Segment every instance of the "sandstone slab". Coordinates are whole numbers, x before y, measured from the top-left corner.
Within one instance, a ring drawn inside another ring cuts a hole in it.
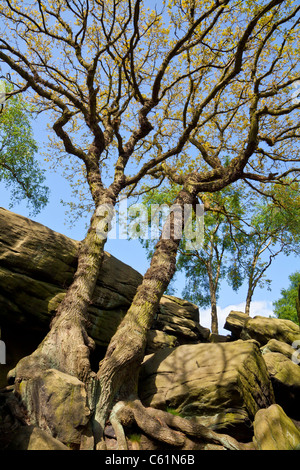
[[[254,424],[254,437],[253,441],[257,450],[295,450],[300,448],[300,431],[279,405],[273,404],[268,408],[259,410],[255,417]]]
[[[254,341],[238,341],[226,343],[203,343],[191,345],[183,345],[173,349],[165,349],[152,355],[142,365],[139,394],[144,404],[162,409],[171,408],[185,416],[197,417],[204,424],[220,432],[247,437],[251,434],[251,422],[259,409],[270,406],[275,400],[272,386],[266,366],[258,346]]]

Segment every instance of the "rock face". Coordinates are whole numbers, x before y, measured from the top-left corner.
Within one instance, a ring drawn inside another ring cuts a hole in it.
[[[263,450],[288,450],[300,446],[299,413],[300,388],[300,327],[290,321],[258,316],[251,318],[243,312],[230,312],[224,327],[232,334],[227,336],[213,335],[199,324],[199,312],[196,306],[180,298],[164,295],[161,300],[155,320],[149,333],[145,358],[141,370],[139,386],[139,397],[145,405],[179,414],[218,433],[225,433],[245,443],[245,448]],[[0,364],[0,448],[11,450],[64,450],[80,448],[84,440],[89,438],[89,421],[93,408],[86,386],[76,378],[53,369],[1,390],[7,384],[6,375],[22,357],[32,353],[48,331],[49,323],[74,276],[80,242],[70,239],[28,219],[0,208],[0,316],[1,338],[6,344],[7,364]],[[96,366],[112,336],[131,303],[142,276],[133,269],[106,253],[90,310],[90,336],[94,339],[98,356],[92,357]],[[131,446],[141,449],[160,449],[158,443],[143,433],[138,443],[133,435],[126,437]],[[114,431],[108,427],[105,435],[113,450],[117,448]],[[222,445],[203,442],[201,449],[225,449]]]
[[[77,255],[80,243],[29,219],[0,208],[0,326],[2,330],[2,339],[6,342],[7,365],[0,369],[0,387],[5,385],[7,372],[24,356],[30,354],[38,345],[48,331],[50,321],[73,278],[77,263]],[[142,280],[141,274],[106,252],[95,291],[93,302],[89,310],[90,328],[89,333],[98,347],[95,353],[95,365],[97,365],[102,351],[106,348],[111,338],[130,305],[138,286]],[[199,342],[207,335],[207,330],[199,326],[199,312],[197,307],[190,303],[170,296],[164,296],[159,309],[154,330],[149,333],[149,353],[167,345],[174,346],[183,342]]]
[[[145,405],[165,409],[169,407],[175,410],[184,416],[197,417],[200,423],[210,427],[216,431],[232,435],[241,439],[249,439],[251,435],[251,423],[258,410],[269,406],[275,402],[273,391],[267,368],[256,342],[239,340],[230,343],[183,345],[173,349],[166,349],[155,354],[144,362],[141,373],[139,395]]]
[[[254,426],[254,443],[257,450],[299,450],[300,442],[300,431],[279,405],[274,404],[267,409],[263,409],[259,410],[255,417]]]

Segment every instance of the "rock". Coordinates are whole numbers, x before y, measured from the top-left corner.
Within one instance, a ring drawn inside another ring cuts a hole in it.
[[[273,338],[291,345],[295,341],[300,340],[300,327],[291,321],[275,318],[268,318],[260,316],[256,316],[253,318],[248,318],[241,332],[240,338],[244,340],[250,339],[254,339],[259,342],[261,346],[265,345]]]
[[[159,350],[160,349],[169,348],[173,348],[179,345],[178,341],[176,336],[165,333],[162,331],[152,329],[148,331],[147,340],[147,344],[146,351],[145,351],[147,355],[155,352]]]
[[[6,345],[7,357],[6,366],[0,368],[0,388],[6,385],[6,373],[12,369],[22,357],[30,355],[37,347],[48,331],[50,321],[73,278],[77,264],[77,258],[80,242],[71,239],[27,218],[0,208],[0,324],[2,331],[2,338]],[[89,311],[89,334],[96,343],[96,349],[91,359],[97,366],[111,338],[129,307],[137,289],[142,280],[142,275],[106,252]],[[197,307],[186,301],[170,296],[163,296],[158,313],[155,330],[161,330],[169,336],[166,342],[161,342],[162,334],[159,341],[155,333],[150,333],[150,342],[155,338],[156,346],[175,345],[174,338],[170,342],[170,336],[177,337],[177,343],[201,341],[207,334],[207,330],[199,325],[199,312]],[[153,350],[152,343],[149,350]]]
[[[271,378],[275,395],[276,403],[282,406],[285,412],[292,418],[296,420],[300,420],[300,410],[299,406],[300,398],[300,367],[284,355],[277,352],[273,352],[262,355],[267,366],[268,371]]]
[[[222,432],[248,440],[251,435],[251,422],[258,410],[275,402],[273,390],[265,364],[256,341],[239,341],[224,343],[204,343],[189,345],[182,345],[174,349],[165,349],[150,356],[142,365],[139,389],[139,396],[145,405],[165,409],[169,407],[186,416],[196,416],[201,423],[210,427],[218,432]]]
[[[241,332],[247,320],[249,319],[249,315],[243,312],[237,311],[231,311],[227,317],[225,322],[224,329],[230,331],[235,339],[239,339],[240,337]]]
[[[43,451],[48,450],[71,450],[63,444],[58,440],[54,438],[44,431],[37,427],[33,426],[22,426],[12,435],[12,439],[8,446],[4,450],[22,450],[20,451],[29,450],[39,450]]]
[[[87,405],[87,395],[85,385],[80,381],[74,377],[53,369],[49,369],[42,375],[29,380],[23,381],[16,385],[16,391],[20,396],[22,401],[26,407],[30,424],[38,427],[66,445],[73,448],[80,445],[81,439],[82,429],[87,426],[90,415],[90,411]]]
[[[257,450],[292,450],[299,449],[300,443],[300,431],[279,405],[273,404],[268,408],[259,410],[255,416],[254,425],[254,437],[253,441]]]
[[[216,343],[223,342],[227,342],[232,340],[231,336],[230,335],[226,335],[228,336],[212,333],[211,333],[209,337],[209,342]]]
[[[263,355],[270,352],[276,352],[280,353],[284,355],[289,359],[292,359],[293,355],[295,352],[295,348],[294,348],[290,345],[278,340],[274,339],[273,339],[267,342],[267,344],[261,348],[261,351]]]
[[[157,316],[152,327],[153,329],[157,329],[166,333],[177,337],[179,344],[195,343],[201,341],[207,341],[211,330],[200,326],[199,321],[199,310],[197,306],[185,300],[172,296],[164,295],[161,300]]]

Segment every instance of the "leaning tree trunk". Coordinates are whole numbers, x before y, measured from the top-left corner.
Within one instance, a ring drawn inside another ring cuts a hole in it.
[[[86,329],[88,319],[87,313],[94,291],[103,258],[106,239],[98,236],[97,229],[99,223],[104,217],[98,214],[99,204],[92,217],[89,229],[85,238],[81,244],[78,256],[78,266],[73,280],[57,310],[56,314],[51,323],[50,330],[38,347],[31,355],[23,358],[8,375],[18,381],[34,377],[46,369],[53,368],[74,376],[85,382],[91,376],[91,370],[89,357],[95,343],[88,335]],[[108,201],[107,196],[103,202],[114,205],[114,200]]]
[[[180,232],[184,224],[184,218],[172,213],[167,223],[170,223],[170,235],[169,239],[160,238],[148,269],[128,311],[112,339],[108,347],[105,358],[101,361],[97,375],[99,387],[93,426],[96,449],[105,448],[103,437],[103,432],[106,420],[115,402],[119,400],[127,400],[137,396],[138,374],[144,355],[147,337],[147,333],[151,326],[159,305],[160,300],[175,272],[176,266],[176,255],[180,241],[177,230],[180,224]],[[185,204],[194,204],[196,196],[183,189],[179,194],[175,203],[183,209]]]

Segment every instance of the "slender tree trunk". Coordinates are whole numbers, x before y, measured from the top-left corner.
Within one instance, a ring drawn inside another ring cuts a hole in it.
[[[218,334],[218,323],[217,306],[216,289],[218,281],[218,272],[216,276],[217,276],[215,280],[213,278],[213,274],[211,264],[212,263],[208,262],[207,267],[207,271],[209,279],[210,296],[211,302],[211,332],[215,334]]]
[[[296,300],[296,307],[298,319],[299,326],[300,324],[300,285],[299,283],[298,290],[298,294]]]
[[[111,341],[108,347],[105,358],[101,362],[97,376],[99,385],[99,390],[93,426],[96,448],[101,449],[103,444],[102,438],[105,422],[114,403],[119,400],[127,399],[131,396],[137,396],[138,376],[141,362],[143,360],[147,337],[147,333],[151,326],[159,305],[160,300],[175,272],[176,266],[176,256],[180,240],[176,234],[179,224],[181,229],[184,225],[183,217],[178,220],[178,214],[171,217],[171,227],[169,239],[160,238],[148,269],[128,311]],[[185,204],[193,204],[195,196],[186,190],[182,190],[177,197],[176,204],[183,208]]]
[[[250,285],[247,292],[246,300],[245,311],[245,313],[249,316],[250,314],[250,308],[253,292],[253,291],[250,287]]]
[[[218,322],[217,307],[217,303],[215,294],[213,293],[212,297],[211,298],[211,329],[212,333],[217,334],[218,334]]]
[[[88,318],[88,309],[91,302],[99,272],[103,260],[105,240],[98,237],[97,228],[103,217],[98,214],[100,203],[93,214],[88,232],[80,247],[78,258],[78,266],[73,280],[57,310],[56,314],[51,323],[50,331],[35,351],[31,355],[24,358],[19,362],[14,370],[10,372],[10,376],[20,380],[34,377],[42,371],[49,368],[54,368],[77,377],[83,381],[87,381],[91,374],[89,355],[94,346],[94,342],[88,335],[86,329]],[[109,197],[105,194],[102,200],[103,204],[115,205],[115,198]]]

